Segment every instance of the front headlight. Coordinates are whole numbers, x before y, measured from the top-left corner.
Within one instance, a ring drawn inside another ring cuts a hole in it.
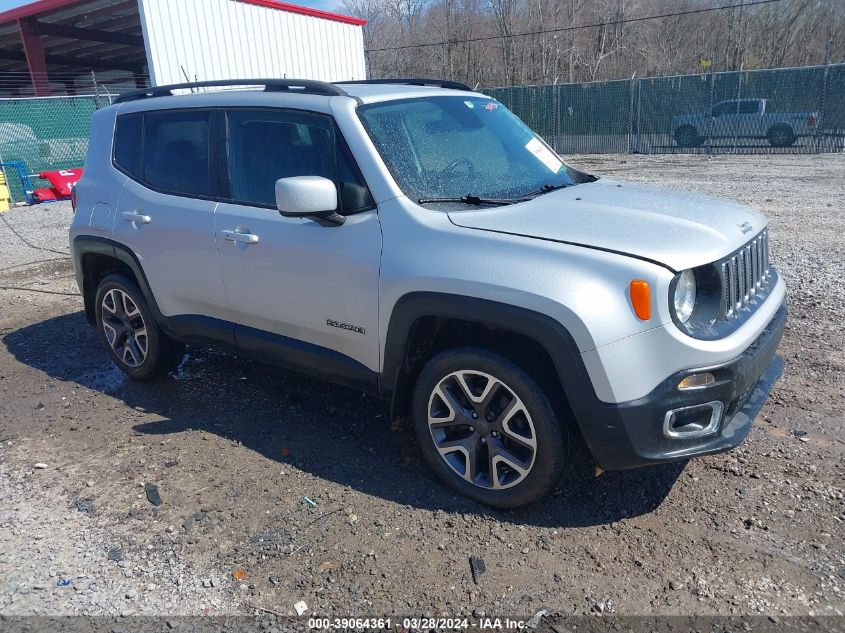
[[[686,270],[677,275],[673,299],[675,314],[678,320],[682,323],[686,323],[692,314],[695,306],[696,296],[696,286],[695,275],[692,270]]]

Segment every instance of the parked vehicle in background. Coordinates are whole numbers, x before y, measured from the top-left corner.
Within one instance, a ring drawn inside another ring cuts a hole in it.
[[[730,139],[765,139],[773,147],[791,147],[798,138],[815,135],[818,122],[818,112],[771,112],[768,99],[739,99],[719,102],[709,111],[677,116],[672,119],[672,136],[679,147],[699,147],[707,140]]]
[[[600,468],[621,469],[731,450],[744,439],[784,364],[775,354],[786,322],[785,286],[769,260],[768,222],[760,213],[736,203],[597,178],[566,165],[545,142],[499,102],[453,81],[401,80],[331,84],[289,80],[241,80],[265,88],[173,95],[187,87],[221,86],[221,81],[159,87],[128,93],[94,115],[85,172],[74,191],[75,216],[69,233],[74,265],[87,316],[117,367],[136,380],[163,376],[181,362],[185,344],[211,345],[282,365],[384,397],[391,402],[391,418],[410,414],[423,455],[437,475],[457,492],[497,508],[514,508],[537,500],[556,486],[569,461],[572,435],[580,433]]]

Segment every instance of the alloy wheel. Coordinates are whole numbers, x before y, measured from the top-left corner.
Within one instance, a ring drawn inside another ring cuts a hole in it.
[[[101,322],[106,339],[117,357],[126,365],[131,368],[136,368],[142,365],[147,356],[149,343],[146,325],[140,310],[138,306],[129,294],[118,288],[113,288],[104,295],[101,306],[102,310]]]
[[[431,437],[440,456],[454,472],[468,482],[481,488],[498,490],[512,487],[525,479],[533,468],[537,447],[537,436],[530,413],[523,402],[514,391],[498,378],[484,372],[472,370],[459,370],[449,374],[439,381],[430,395],[428,406],[428,423]]]

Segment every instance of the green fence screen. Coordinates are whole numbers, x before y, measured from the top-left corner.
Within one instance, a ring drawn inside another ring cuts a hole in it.
[[[530,125],[560,153],[813,153],[843,151],[845,145],[845,64],[798,68],[730,72],[573,84],[493,88],[484,91],[505,104]]]
[[[83,166],[87,150],[91,116],[98,106],[107,105],[108,101],[101,98],[85,96],[67,97],[0,99],[0,163],[24,163],[27,175],[32,176],[44,171],[52,171]],[[18,171],[6,166],[3,171],[6,175],[12,197],[17,202],[24,201],[24,196]],[[32,177],[33,188],[45,187],[48,183]]]
[[[585,83],[481,89],[510,108],[561,153],[811,153],[843,151],[845,147],[845,63],[799,68],[716,73]],[[0,163],[23,163],[28,174],[84,166],[92,112],[110,102],[103,96],[0,99]],[[16,169],[4,168],[14,201],[26,199]],[[47,186],[33,178],[33,188]]]

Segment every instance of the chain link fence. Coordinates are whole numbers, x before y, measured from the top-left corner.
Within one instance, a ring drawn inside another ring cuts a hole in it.
[[[483,91],[504,103],[562,154],[585,153],[816,153],[845,151],[845,63],[812,67],[716,73],[571,84],[490,88]],[[88,95],[35,98],[0,98],[0,163],[16,165],[3,168],[13,201],[24,202],[27,175],[35,188],[46,186],[37,180],[37,173],[84,166],[91,116],[96,109],[109,104],[115,94],[147,83],[147,79],[116,77],[107,82],[93,77]]]
[[[37,179],[37,174],[44,171],[52,171],[83,166],[88,146],[88,137],[91,117],[99,102],[105,104],[109,103],[92,96],[68,97],[11,99],[0,99],[0,158],[13,201],[20,202],[25,200],[24,184],[28,178],[36,188],[48,186]]]
[[[483,91],[500,101],[522,118],[560,153],[810,153],[845,151],[845,63],[811,67],[729,72],[571,84],[494,88]]]
[[[25,189],[36,189],[50,185],[36,176],[42,172],[83,167],[87,153],[91,116],[96,109],[109,105],[116,94],[150,84],[148,77],[116,72],[84,75],[50,74],[50,85],[57,93],[61,87],[71,88],[75,94],[51,97],[0,97],[0,163],[8,184],[12,201],[20,203],[26,200]],[[19,77],[12,72],[0,76],[0,90],[7,92],[19,91],[28,79]]]

